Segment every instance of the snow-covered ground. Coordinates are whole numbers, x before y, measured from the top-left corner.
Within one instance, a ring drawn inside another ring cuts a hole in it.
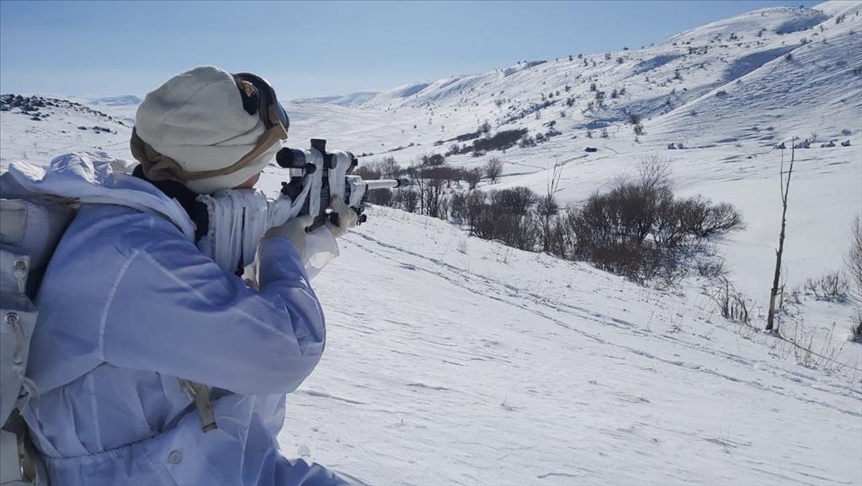
[[[813,353],[721,318],[711,297],[716,284],[693,276],[671,291],[641,287],[590,267],[473,238],[447,222],[373,206],[368,221],[342,241],[342,254],[313,282],[327,310],[328,348],[317,370],[288,402],[288,418],[280,439],[286,455],[307,457],[381,484],[862,484],[862,345],[847,342],[853,306],[819,300],[803,293],[781,324],[783,337],[806,345]],[[304,147],[310,137],[329,139],[329,149],[350,149],[365,163],[392,156],[404,167],[423,156],[447,151],[452,139],[488,120],[493,131],[528,127],[531,135],[547,132],[550,121],[562,134],[534,147],[447,158],[452,165],[475,168],[498,156],[506,166],[497,188],[526,185],[542,193],[554,163],[563,165],[560,200],[575,205],[650,154],[669,159],[676,192],[734,203],[742,212],[747,225],[717,242],[733,282],[752,302],[756,326],[763,327],[780,225],[779,169],[782,153],[773,146],[794,136],[817,139],[811,149],[797,150],[789,204],[784,269],[788,291],[843,266],[852,219],[862,208],[862,2],[832,2],[813,9],[792,7],[761,10],[706,25],[645,48],[593,54],[517,65],[491,72],[418,83],[379,93],[361,93],[285,103],[291,115],[291,145]],[[36,121],[14,110],[0,114],[0,167],[18,159],[45,162],[58,153],[98,148],[131,160],[128,145],[135,98],[86,99],[43,110],[51,114]],[[260,186],[274,192],[284,174],[270,166]],[[645,133],[636,139],[628,115],[642,116]],[[591,84],[605,93],[604,107],[596,107]],[[850,141],[850,147],[819,147],[830,140]],[[668,143],[682,143],[685,149],[668,150]]]

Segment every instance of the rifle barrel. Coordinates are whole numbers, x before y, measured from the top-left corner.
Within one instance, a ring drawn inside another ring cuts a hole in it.
[[[387,188],[395,188],[403,186],[409,185],[409,182],[405,179],[393,180],[381,179],[379,180],[363,180],[363,183],[366,184],[367,190],[375,190]]]

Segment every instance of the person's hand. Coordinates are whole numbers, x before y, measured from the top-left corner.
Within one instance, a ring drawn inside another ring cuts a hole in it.
[[[347,234],[348,229],[355,227],[358,223],[358,215],[356,211],[348,206],[342,199],[337,197],[332,199],[330,206],[334,214],[337,214],[339,223],[338,225],[333,224],[328,218],[326,224],[332,233],[337,239]]]
[[[306,231],[308,227],[312,225],[314,218],[310,216],[302,216],[291,219],[281,226],[270,228],[263,237],[266,238],[276,236],[280,236],[288,239],[300,255],[303,260],[306,256],[307,244],[307,235]]]

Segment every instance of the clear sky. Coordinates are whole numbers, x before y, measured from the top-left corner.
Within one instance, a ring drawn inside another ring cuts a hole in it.
[[[92,2],[4,1],[0,1],[0,92],[83,96],[144,95],[174,74],[200,64],[212,64],[233,72],[250,71],[269,79],[285,99],[390,89],[399,85],[507,67],[518,62],[641,47],[711,21],[766,6],[816,6],[820,1],[593,1],[363,2],[204,2],[113,1]]]

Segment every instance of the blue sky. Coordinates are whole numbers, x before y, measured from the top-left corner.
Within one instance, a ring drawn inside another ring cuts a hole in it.
[[[174,74],[200,64],[213,64],[233,72],[251,71],[270,79],[283,99],[388,89],[399,85],[507,67],[519,61],[598,53],[660,42],[680,32],[714,20],[770,5],[815,6],[819,1],[630,1],[406,2],[203,2],[140,2],[9,1],[0,1],[0,92],[88,96],[135,94],[141,97]]]

